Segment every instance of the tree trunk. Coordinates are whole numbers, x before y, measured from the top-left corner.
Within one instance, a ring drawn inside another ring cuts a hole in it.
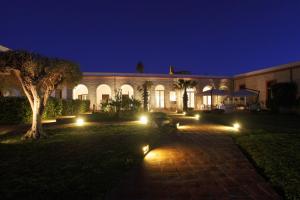
[[[148,93],[147,89],[144,88],[144,96],[143,94],[144,98],[143,96],[144,106],[143,104],[144,108],[144,112],[147,112],[148,110]]]
[[[186,108],[188,107],[187,104],[188,101],[187,90],[188,89],[184,88],[183,101],[183,111],[187,112],[188,109]]]
[[[32,113],[32,127],[27,132],[24,136],[24,139],[38,139],[42,136],[45,136],[43,132],[42,125],[42,116],[44,108],[42,101],[37,97],[34,98]]]

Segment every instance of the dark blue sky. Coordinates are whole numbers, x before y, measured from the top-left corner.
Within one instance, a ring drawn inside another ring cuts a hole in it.
[[[53,0],[49,1],[17,0],[1,0],[1,7],[0,44],[15,49],[25,49],[35,51],[50,56],[60,57],[73,60],[80,63],[82,71],[134,72],[136,63],[140,60],[144,63],[146,72],[153,73],[167,73],[170,64],[181,70],[188,70],[196,74],[230,75],[264,67],[300,60],[300,1],[266,0],[230,0],[216,1],[210,0],[204,1],[172,0],[168,1],[160,0],[118,0],[92,1],[88,0],[74,1]]]

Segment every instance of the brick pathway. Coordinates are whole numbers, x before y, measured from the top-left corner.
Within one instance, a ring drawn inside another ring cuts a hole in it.
[[[271,199],[281,199],[270,186],[255,170],[251,164],[234,143],[230,136],[226,135],[228,128],[219,125],[199,124],[191,124],[181,127],[178,135],[173,138],[166,144],[158,148],[153,150],[146,156],[142,165],[132,171],[123,179],[119,185],[107,195],[107,199],[188,199],[210,199],[239,199],[243,200],[252,199],[260,199],[264,200]]]

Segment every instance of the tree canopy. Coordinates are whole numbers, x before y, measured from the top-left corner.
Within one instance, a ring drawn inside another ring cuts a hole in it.
[[[45,57],[39,54],[21,50],[12,50],[4,52],[0,52],[0,72],[11,73],[20,83],[33,111],[33,121],[31,130],[28,131],[26,135],[30,138],[39,138],[42,132],[41,121],[41,117],[49,97],[54,90],[60,85],[66,83],[75,83],[80,80],[82,75],[78,65],[70,61],[62,59]]]
[[[188,107],[187,102],[188,104],[188,99],[187,90],[188,88],[192,88],[196,86],[198,83],[196,81],[190,80],[179,79],[178,81],[174,83],[174,88],[177,89],[182,90],[184,91],[183,98],[183,111],[187,111]]]
[[[136,68],[136,72],[140,73],[144,73],[144,65],[140,60],[137,64]]]

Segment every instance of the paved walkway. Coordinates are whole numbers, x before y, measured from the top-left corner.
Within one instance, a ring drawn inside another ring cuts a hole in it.
[[[188,124],[180,128],[178,135],[173,138],[166,144],[158,148],[151,151],[146,157],[142,165],[135,169],[122,180],[119,186],[114,189],[108,196],[107,199],[188,199],[210,199],[239,199],[243,200],[252,199],[260,199],[264,200],[271,199],[281,199],[263,178],[256,172],[254,168],[234,143],[232,139],[226,133],[229,129],[223,126],[204,124],[198,124]]]

